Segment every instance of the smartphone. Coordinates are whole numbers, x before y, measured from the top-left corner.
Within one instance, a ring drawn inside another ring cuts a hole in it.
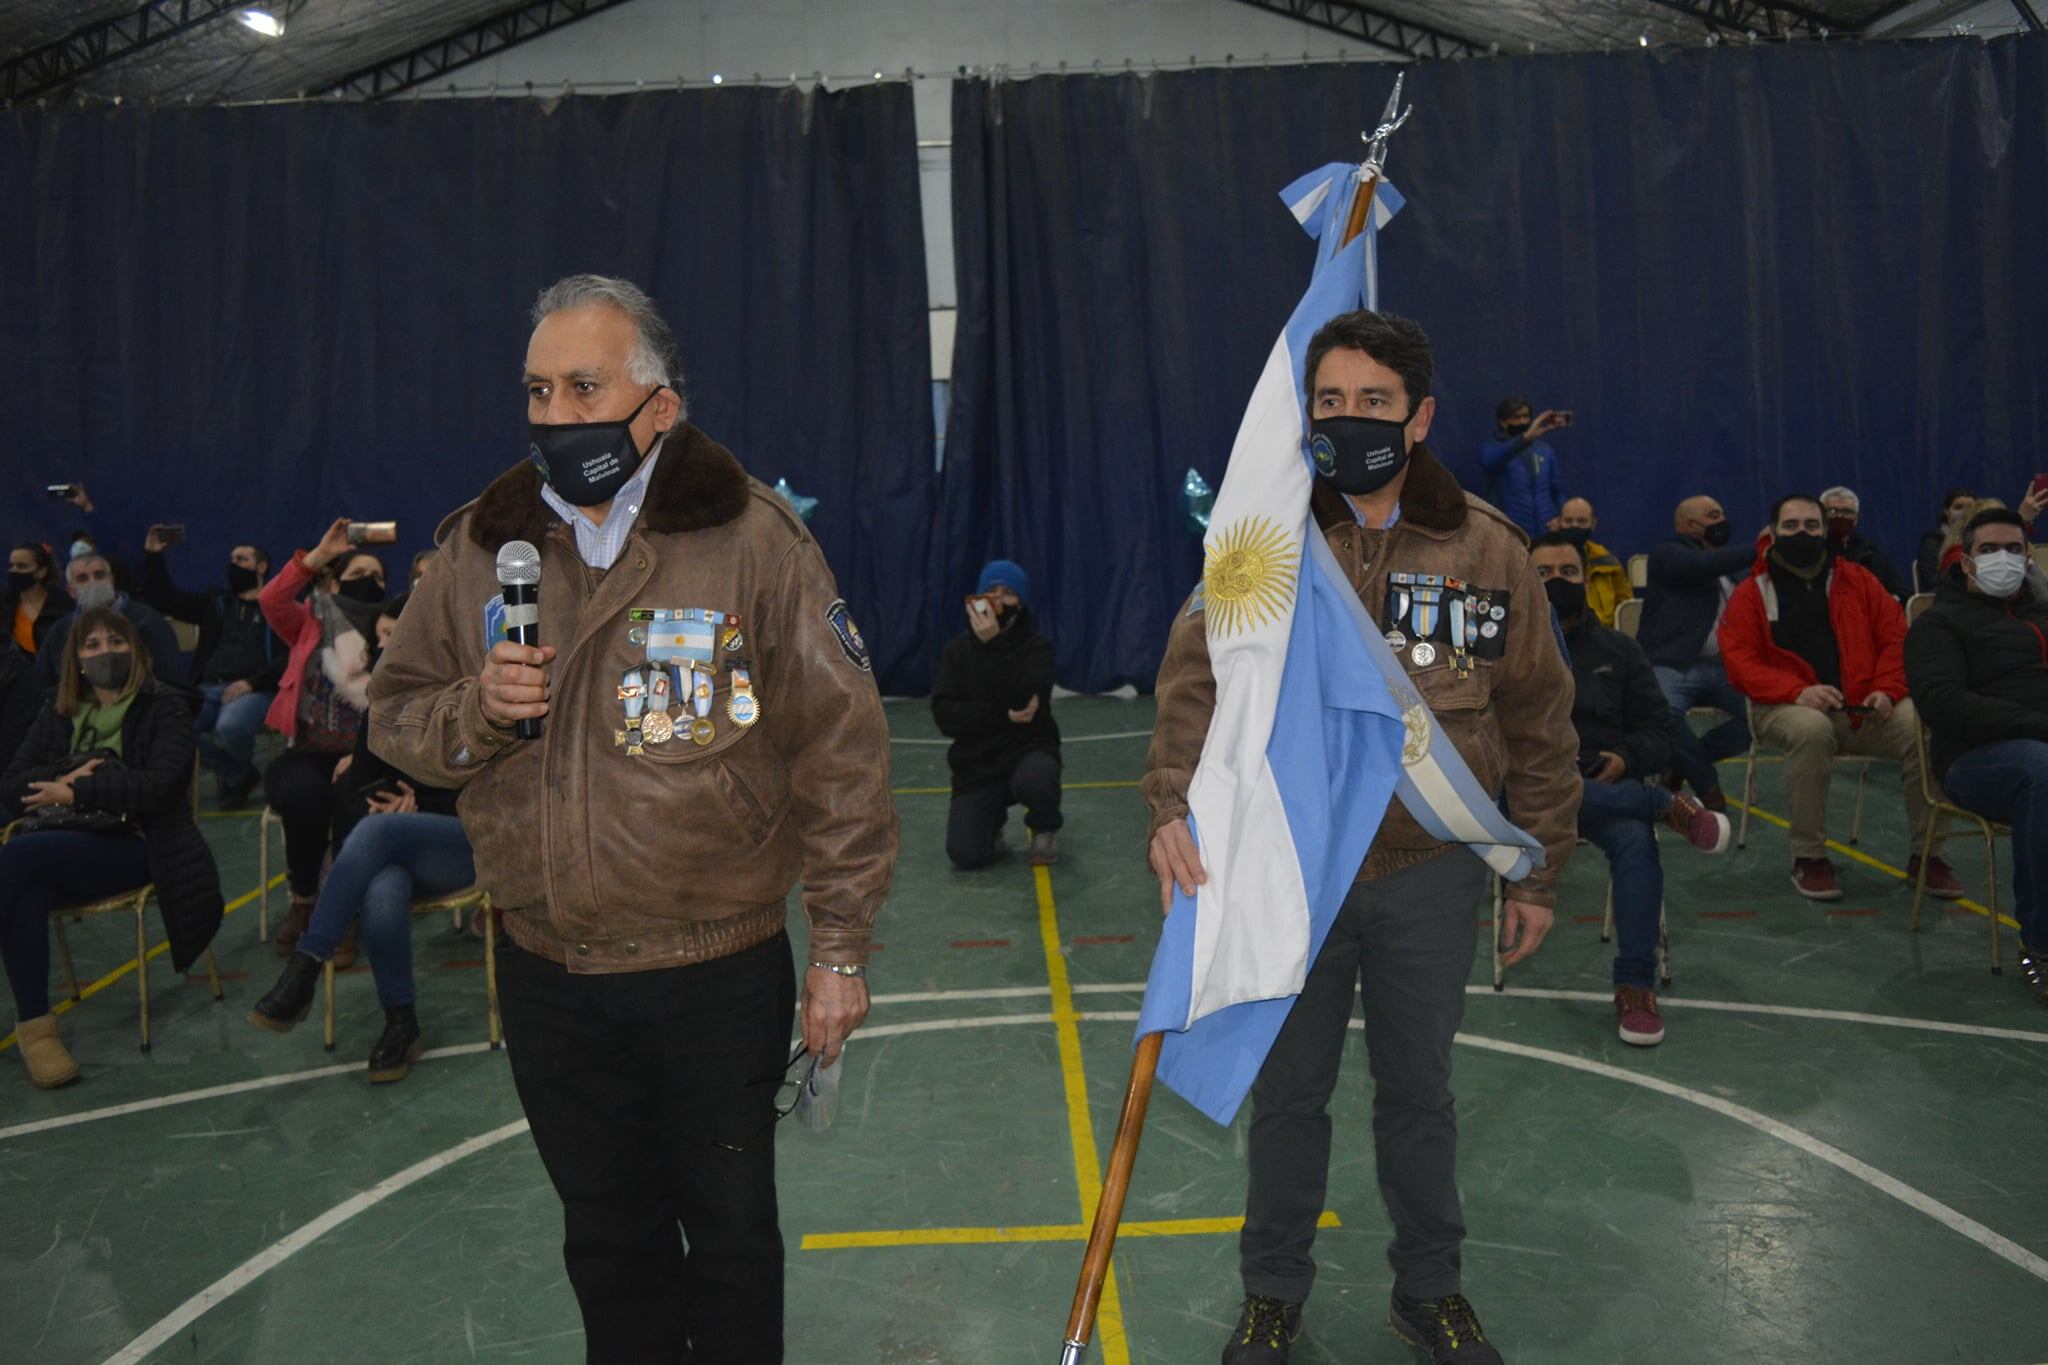
[[[1565,410],[1557,413],[1557,419],[1558,425],[1566,427],[1573,425],[1574,419],[1573,411]]]
[[[2030,486],[2028,496],[2032,498],[2039,498],[2048,495],[2048,473],[2037,473]]]
[[[1869,705],[1844,703],[1840,709],[1846,714],[1854,716],[1865,716],[1874,714],[1875,708]]]
[[[164,546],[168,547],[185,543],[187,536],[187,527],[183,524],[158,524],[151,528],[152,532]]]
[[[991,619],[996,613],[992,595],[969,595],[965,600],[969,610],[982,619]]]
[[[52,499],[62,501],[69,501],[75,498],[77,494],[77,485],[68,483],[46,485],[46,494]]]
[[[347,540],[352,545],[379,544],[394,544],[397,539],[397,523],[393,521],[379,522],[349,522],[347,528]]]

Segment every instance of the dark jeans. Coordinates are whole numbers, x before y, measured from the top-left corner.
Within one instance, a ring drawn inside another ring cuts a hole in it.
[[[203,702],[194,722],[198,749],[203,764],[223,782],[231,784],[254,780],[256,774],[251,760],[256,740],[263,728],[274,692],[249,692],[233,702],[223,702],[222,695],[229,683],[213,682],[200,685]]]
[[[0,848],[0,954],[20,1019],[34,1019],[50,1013],[49,982],[49,918],[60,906],[86,903],[138,888],[149,881],[145,842],[135,835],[70,832],[22,833]]]
[[[1584,782],[1578,818],[1578,831],[1606,855],[1610,865],[1617,951],[1613,966],[1614,985],[1655,988],[1655,959],[1665,882],[1653,829],[1671,807],[1673,795],[1660,787],[1632,779],[1611,783]]]
[[[773,1117],[777,1086],[789,1058],[796,990],[790,941],[785,933],[755,948],[700,964],[630,973],[581,974],[505,943],[499,959],[500,999],[514,1079],[540,1154],[564,1206],[566,1269],[581,1307],[591,1365],[689,1361],[693,1365],[775,1365],[783,1359],[783,1256],[775,1184],[774,1129],[753,1137]],[[743,1152],[728,1152],[712,1143],[747,1144]]]
[[[1997,742],[1967,751],[1952,762],[1940,785],[1956,804],[1994,820],[2010,824],[2014,875],[2014,905],[2023,943],[2036,953],[2048,953],[2048,743],[2027,739]]]
[[[322,865],[329,845],[334,803],[333,773],[342,755],[288,748],[271,762],[264,775],[264,787],[268,805],[282,818],[289,889],[294,896],[311,897],[318,892]]]
[[[1653,670],[1673,712],[1673,734],[1674,766],[1699,795],[1720,790],[1720,781],[1714,765],[1718,760],[1745,753],[1750,743],[1745,697],[1729,683],[1719,657],[1700,660],[1685,669],[1657,665]],[[1727,713],[1730,718],[1702,735],[1695,735],[1686,713],[1693,707],[1710,707]]]
[[[955,789],[949,808],[946,847],[950,861],[962,871],[986,866],[995,860],[995,840],[1007,820],[1010,805],[1025,805],[1027,827],[1034,833],[1051,833],[1061,828],[1061,760],[1050,753],[1035,751],[1022,755],[1004,782],[963,790]]]
[[[1239,1245],[1245,1292],[1296,1302],[1305,1300],[1314,1282],[1313,1240],[1326,1195],[1333,1130],[1326,1106],[1337,1084],[1356,984],[1362,981],[1368,1066],[1374,1080],[1373,1133],[1378,1182],[1396,1234],[1387,1252],[1400,1295],[1428,1299],[1461,1292],[1461,1245],[1465,1232],[1455,1176],[1457,1129],[1450,1081],[1452,1040],[1461,1022],[1476,943],[1475,910],[1487,888],[1487,868],[1470,853],[1455,848],[1415,867],[1353,886],[1254,1085],[1246,1219]]]
[[[414,812],[373,814],[361,821],[348,836],[321,889],[311,920],[297,943],[298,949],[324,961],[331,957],[350,924],[360,915],[363,939],[381,1005],[388,1010],[414,1004],[416,996],[412,967],[411,911],[413,900],[451,894],[472,886],[476,879],[472,852],[458,817]]]

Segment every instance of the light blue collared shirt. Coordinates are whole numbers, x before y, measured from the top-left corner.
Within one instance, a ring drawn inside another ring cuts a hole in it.
[[[547,505],[574,530],[578,552],[588,566],[601,570],[609,570],[622,552],[641,511],[646,491],[666,438],[665,432],[633,475],[620,489],[601,524],[593,524],[583,512],[543,483],[542,496]]]
[[[1402,515],[1400,506],[1397,500],[1387,519],[1379,529],[1390,530],[1400,522]],[[1347,498],[1346,501],[1353,513],[1354,519],[1361,528],[1367,527],[1363,514],[1359,511],[1358,506]]]

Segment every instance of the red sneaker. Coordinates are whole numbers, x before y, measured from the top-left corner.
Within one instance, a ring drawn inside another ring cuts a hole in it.
[[[1695,847],[1708,854],[1720,854],[1728,848],[1733,828],[1725,815],[1708,810],[1700,802],[1681,794],[1675,794],[1665,822]]]
[[[1619,1036],[1624,1043],[1640,1047],[1655,1046],[1663,1041],[1665,1034],[1655,993],[1647,988],[1623,986],[1616,989],[1615,1004],[1619,1018]]]
[[[1964,888],[1944,861],[1937,857],[1928,859],[1925,888],[1927,895],[1946,900],[1958,900],[1965,896]],[[1916,855],[1909,860],[1906,875],[1909,882],[1917,882],[1922,859]]]
[[[1792,874],[1793,884],[1802,896],[1814,901],[1838,901],[1843,895],[1830,859],[1823,857],[1814,859],[1795,858]]]

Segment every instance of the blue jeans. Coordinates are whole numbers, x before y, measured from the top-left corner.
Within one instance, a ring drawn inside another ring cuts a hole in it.
[[[1578,821],[1579,832],[1607,856],[1611,870],[1617,954],[1613,966],[1614,985],[1655,988],[1655,960],[1664,890],[1664,879],[1653,827],[1670,809],[1673,795],[1659,786],[1630,779],[1612,783],[1584,782]]]
[[[1745,753],[1751,740],[1746,720],[1746,698],[1729,683],[1719,657],[1699,660],[1686,669],[1655,665],[1654,674],[1673,712],[1673,766],[1699,795],[1721,789],[1714,765],[1718,760]],[[1703,735],[1695,735],[1686,714],[1693,707],[1710,707],[1727,713],[1730,718]]]
[[[56,908],[99,900],[142,886],[150,880],[144,840],[133,835],[61,831],[21,834],[0,848],[0,954],[20,1019],[33,1019],[49,1014],[49,920]]]
[[[203,702],[194,722],[202,764],[223,782],[232,784],[248,781],[256,777],[251,756],[275,693],[253,691],[227,703],[221,699],[228,683],[207,683],[200,686]]]
[[[419,813],[387,813],[367,815],[349,836],[333,864],[297,948],[323,961],[331,957],[350,923],[360,915],[362,936],[381,1004],[388,1009],[412,1005],[415,999],[411,945],[411,906],[415,899],[446,895],[466,889],[476,882],[473,855],[458,817]]]
[[[2022,942],[2034,951],[2048,953],[2048,743],[2025,738],[1988,744],[1965,752],[1951,764],[1940,785],[1956,804],[1991,819],[2011,825],[2014,872],[2015,917],[2020,925]]]

